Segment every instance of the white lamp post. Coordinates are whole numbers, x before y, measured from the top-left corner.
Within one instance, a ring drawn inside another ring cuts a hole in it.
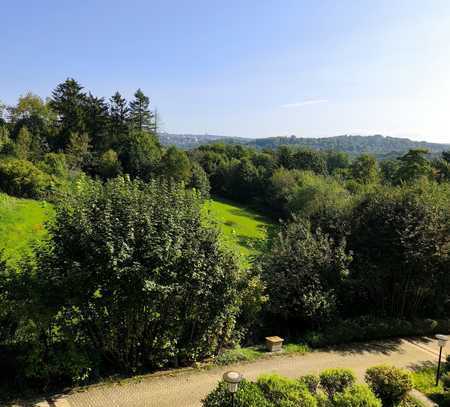
[[[229,371],[225,373],[224,372],[223,379],[226,384],[227,384],[227,388],[230,393],[231,393],[232,401],[232,406],[234,407],[234,403],[235,393],[237,392],[239,384],[242,380],[243,379],[243,375],[241,373],[233,371]]]
[[[439,383],[440,371],[441,359],[442,353],[442,349],[446,344],[448,340],[448,336],[439,334],[435,336],[438,341],[438,344],[440,348],[439,355],[437,371],[436,376],[436,385],[437,387]]]

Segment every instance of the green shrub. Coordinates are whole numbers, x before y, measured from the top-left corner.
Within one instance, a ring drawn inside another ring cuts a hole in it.
[[[48,174],[51,174],[61,178],[67,178],[69,173],[68,164],[66,159],[66,155],[63,153],[48,153],[44,156],[42,161],[38,163],[40,169]]]
[[[348,387],[353,385],[355,381],[355,377],[353,373],[350,369],[328,369],[323,371],[320,375],[320,384],[326,392],[331,399],[336,393],[344,391]]]
[[[384,406],[392,406],[397,404],[403,400],[407,395],[407,394],[412,388],[412,379],[410,374],[408,371],[391,366],[381,365],[383,366],[376,366],[371,368],[366,371],[365,380],[374,392],[382,401]]]
[[[449,390],[450,390],[450,372],[446,372],[441,378],[444,389]]]
[[[305,385],[312,394],[316,394],[320,383],[320,379],[317,375],[311,374],[303,376],[298,380]]]
[[[333,325],[326,326],[320,331],[311,331],[305,334],[302,338],[313,348],[352,342],[357,342],[405,336],[422,335],[429,335],[441,332],[450,332],[450,320],[416,319],[412,321],[394,318],[380,318],[368,316],[362,316],[355,318],[338,321],[334,321]]]
[[[119,175],[122,171],[121,164],[119,160],[117,152],[112,149],[110,149],[101,154],[97,163],[97,171],[99,175],[105,179],[114,177]]]
[[[450,354],[446,356],[445,364],[444,365],[444,369],[446,372],[450,371]]]
[[[36,277],[42,297],[35,299],[41,307],[57,316],[61,332],[71,341],[81,341],[114,369],[135,373],[145,368],[154,369],[167,365],[169,361],[186,364],[212,356],[223,343],[231,340],[239,307],[239,293],[245,288],[236,259],[220,246],[218,231],[204,226],[201,216],[201,201],[183,186],[155,181],[147,184],[120,177],[104,183],[90,180],[80,181],[73,190],[59,199],[56,207],[54,220],[48,229],[49,237],[47,244],[36,249]],[[45,298],[50,291],[52,308],[44,308],[51,302]],[[97,335],[101,335],[102,341],[97,341]]]
[[[259,377],[257,383],[268,400],[275,404],[276,406],[289,407],[317,407],[317,401],[306,388],[306,386],[298,381],[290,379],[274,374],[267,374]]]
[[[271,402],[267,400],[259,387],[254,383],[243,380],[239,385],[238,390],[235,395],[235,407],[275,407]],[[226,383],[220,382],[216,388],[202,401],[203,407],[232,407],[231,395],[227,389]]]
[[[336,407],[380,407],[382,406],[381,402],[375,395],[368,386],[364,385],[354,385],[347,388],[342,392],[335,394],[333,398],[333,405]]]
[[[43,198],[52,186],[51,177],[36,167],[30,162],[25,160],[9,159],[8,160],[0,161],[0,190],[10,195],[27,198]]]

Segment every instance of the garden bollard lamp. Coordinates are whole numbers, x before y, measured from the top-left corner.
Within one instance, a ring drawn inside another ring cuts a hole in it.
[[[243,375],[241,373],[233,371],[229,371],[225,373],[224,372],[223,379],[227,386],[228,391],[231,393],[232,401],[232,406],[234,407],[234,403],[235,393],[237,392],[239,384],[242,380],[243,379]]]
[[[442,353],[442,349],[446,344],[448,340],[448,336],[439,334],[435,336],[438,341],[438,344],[440,348],[439,355],[437,371],[436,376],[436,386],[438,386],[439,382],[440,371],[441,359]]]

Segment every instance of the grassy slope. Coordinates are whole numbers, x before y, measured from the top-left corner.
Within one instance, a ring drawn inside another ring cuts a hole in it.
[[[231,248],[237,250],[243,258],[244,262],[248,263],[253,256],[259,253],[266,238],[267,234],[267,229],[270,225],[270,221],[254,211],[222,199],[213,199],[205,203],[204,210],[206,217],[214,219],[222,233],[224,243]]]
[[[10,264],[14,264],[19,260],[22,255],[30,253],[30,245],[34,240],[43,238],[46,232],[43,224],[52,213],[52,206],[48,203],[31,200],[13,198],[4,194],[0,193],[0,249],[4,249],[5,256]]]
[[[0,193],[0,248],[5,249],[5,254],[11,264],[15,264],[22,255],[30,252],[30,243],[45,236],[44,223],[53,212],[50,204],[43,202],[14,198]],[[259,249],[266,237],[266,229],[269,224],[267,220],[253,211],[222,200],[209,200],[204,207],[204,216],[216,222],[222,233],[225,244],[240,253],[246,265],[252,256],[258,253]]]

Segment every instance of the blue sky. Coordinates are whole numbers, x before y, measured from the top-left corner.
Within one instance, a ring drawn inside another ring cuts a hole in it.
[[[0,100],[13,104],[19,95],[31,91],[45,98],[57,84],[67,77],[74,77],[95,94],[109,96],[117,90],[129,98],[138,86],[147,94],[161,115],[163,129],[170,132],[220,134],[230,136],[262,137],[294,134],[306,137],[377,133],[450,143],[450,0],[361,0],[271,1],[259,0],[123,1],[107,0],[73,1],[29,1],[1,2]]]

